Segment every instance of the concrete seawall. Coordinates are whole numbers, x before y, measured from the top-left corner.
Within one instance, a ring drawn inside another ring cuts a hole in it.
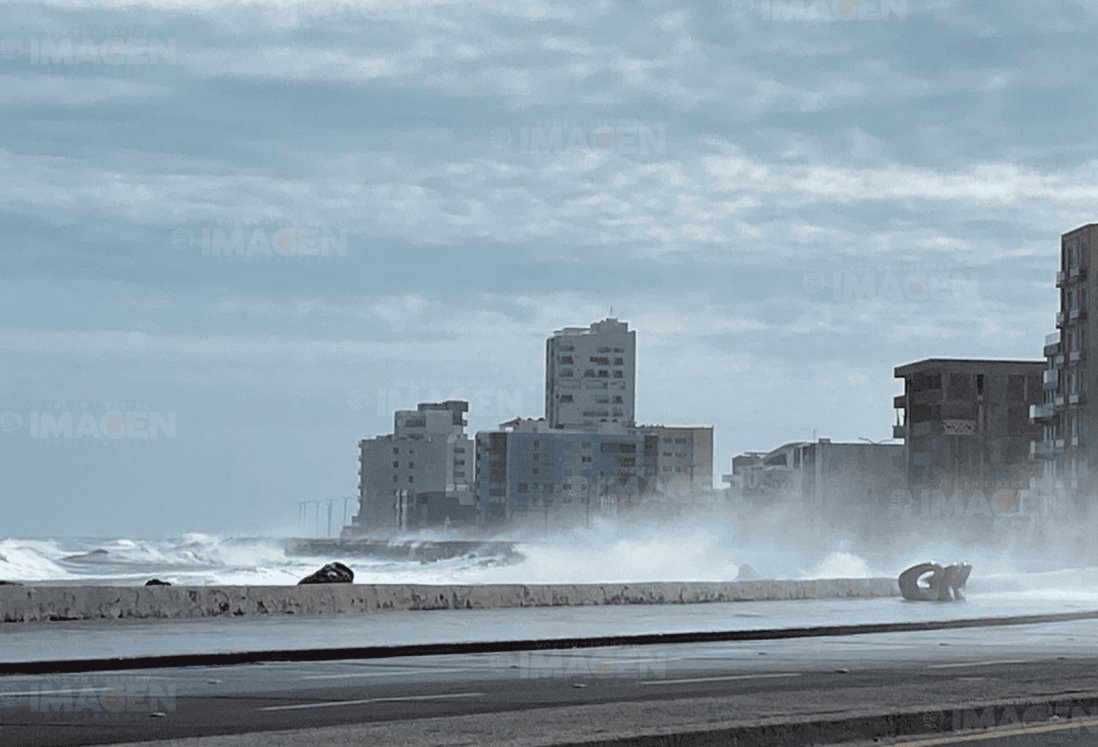
[[[687,604],[717,602],[886,597],[900,594],[895,580],[890,578],[721,582],[661,582],[626,584],[472,585],[366,585],[150,587],[8,587],[0,586],[0,622],[39,622],[71,620],[135,619],[139,620],[298,615],[348,615],[391,611],[642,604]]]

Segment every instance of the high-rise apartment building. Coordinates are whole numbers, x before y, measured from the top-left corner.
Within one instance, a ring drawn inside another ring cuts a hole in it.
[[[1060,297],[1060,308],[1056,316],[1056,332],[1046,337],[1044,349],[1046,368],[1043,375],[1043,397],[1030,410],[1032,422],[1041,429],[1042,439],[1033,445],[1033,456],[1043,460],[1045,483],[1076,498],[1092,494],[1096,485],[1089,464],[1098,464],[1095,446],[1097,442],[1089,436],[1092,429],[1098,436],[1098,426],[1090,426],[1097,414],[1088,401],[1089,364],[1096,352],[1093,347],[1095,335],[1091,333],[1088,309],[1089,297],[1093,295],[1095,279],[1088,272],[1098,245],[1098,224],[1087,224],[1061,235],[1060,268],[1055,279]]]
[[[558,330],[546,342],[546,420],[551,429],[596,429],[611,424],[632,427],[635,420],[635,387],[636,351],[635,332],[629,330],[628,325],[612,317],[585,327],[571,327]]]

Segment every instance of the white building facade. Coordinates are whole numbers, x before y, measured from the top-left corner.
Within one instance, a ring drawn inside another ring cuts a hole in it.
[[[551,429],[595,429],[613,424],[632,428],[635,419],[636,336],[624,322],[609,318],[586,327],[569,327],[556,331],[546,342],[546,421]]]
[[[470,522],[475,519],[474,473],[475,465],[474,442],[464,431],[468,402],[448,401],[441,403],[422,403],[415,410],[397,411],[394,417],[394,433],[360,441],[360,479],[359,510],[350,527],[350,534],[384,536],[429,525]]]

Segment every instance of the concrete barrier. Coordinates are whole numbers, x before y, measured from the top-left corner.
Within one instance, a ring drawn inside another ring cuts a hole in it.
[[[383,585],[351,584],[299,586],[106,587],[88,586],[64,587],[48,586],[0,587],[0,622],[34,622],[113,619],[172,619],[298,615],[343,615],[392,611],[643,604],[687,604],[717,602],[886,597],[900,594],[893,578],[864,579],[772,580],[733,582],[662,582],[629,584],[523,585]]]

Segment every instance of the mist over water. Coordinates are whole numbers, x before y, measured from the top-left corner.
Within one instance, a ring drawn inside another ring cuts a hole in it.
[[[206,534],[187,534],[167,539],[109,538],[0,539],[0,579],[20,582],[136,585],[154,576],[178,585],[291,585],[329,561],[338,560],[354,568],[357,583],[479,584],[484,583],[623,583],[653,581],[726,581],[741,578],[778,579],[892,577],[915,562],[964,560],[975,565],[969,590],[1011,594],[1061,594],[1066,599],[1097,599],[1098,575],[1085,524],[1047,521],[996,525],[987,533],[945,522],[883,520],[876,531],[852,532],[806,520],[803,513],[786,507],[745,513],[711,505],[657,517],[596,517],[572,527],[534,526],[502,532],[492,539],[513,542],[518,557],[481,552],[429,562],[410,559],[346,555],[339,557],[311,557],[288,554],[286,537],[229,538]],[[458,532],[427,532],[391,540],[400,543],[471,539]]]

